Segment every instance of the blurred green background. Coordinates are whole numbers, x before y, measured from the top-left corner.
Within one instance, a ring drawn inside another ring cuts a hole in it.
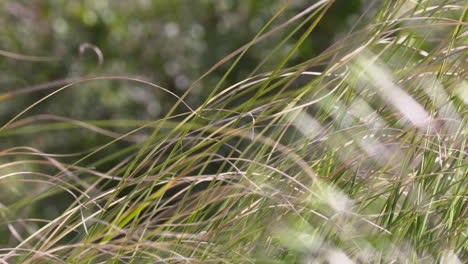
[[[93,75],[115,75],[138,76],[153,82],[179,95],[183,94],[190,84],[221,59],[251,40],[267,21],[284,5],[287,1],[249,0],[151,1],[147,0],[131,1],[79,1],[49,0],[45,1],[0,1],[2,13],[0,19],[0,50],[27,55],[48,57],[49,61],[29,61],[0,57],[0,94],[60,79]],[[173,96],[154,88],[126,81],[97,81],[83,84],[63,92],[38,106],[32,113],[46,113],[60,115],[82,120],[99,119],[154,119],[165,114],[176,100]],[[354,14],[361,8],[359,0],[336,2],[315,31],[302,47],[291,63],[301,62],[323,51],[338,34],[345,32],[356,18]],[[296,23],[252,48],[243,59],[226,81],[226,86],[244,79],[255,67],[298,23]],[[52,91],[48,90],[11,99],[0,104],[0,119],[3,124],[25,107]],[[231,64],[227,63],[205,79],[187,98],[187,102],[194,107],[200,105]],[[290,2],[286,10],[273,24],[278,25],[317,1],[294,0]],[[296,34],[259,72],[270,71],[289,50],[301,34]],[[103,56],[102,65],[93,49],[89,48],[80,53],[80,47],[86,43],[92,44],[99,49]]]

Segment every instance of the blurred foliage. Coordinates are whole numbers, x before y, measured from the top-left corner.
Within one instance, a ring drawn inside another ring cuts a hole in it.
[[[249,41],[286,1],[251,0],[243,1],[107,1],[79,1],[49,0],[45,1],[4,1],[0,3],[2,9],[0,35],[0,49],[21,54],[50,57],[52,61],[33,62],[9,59],[4,57],[0,58],[0,93],[65,78],[93,75],[113,75],[142,76],[180,95],[188,88],[190,84],[217,62]],[[128,118],[153,119],[163,115],[177,99],[159,90],[144,85],[119,81],[97,81],[71,89],[40,105],[37,112],[47,112],[82,119]],[[333,7],[295,58],[295,62],[302,61],[324,50],[336,34],[345,31],[353,13],[357,11],[359,1],[340,1]],[[240,66],[229,77],[226,83],[231,84],[246,77],[258,62],[262,60],[285,34],[286,30],[255,46],[243,59]],[[189,104],[196,106],[201,103],[226,70],[229,63],[204,80],[187,99]],[[26,98],[20,98],[1,106],[1,121],[5,122],[21,108],[35,101],[46,93],[40,93]],[[282,23],[309,5],[310,1],[294,1],[274,24]],[[90,48],[80,51],[80,46],[86,43],[92,44],[103,53],[103,63],[99,64],[98,55]],[[261,71],[271,70],[270,65],[277,65],[281,56],[273,56]],[[283,56],[297,39],[293,38],[278,53]]]

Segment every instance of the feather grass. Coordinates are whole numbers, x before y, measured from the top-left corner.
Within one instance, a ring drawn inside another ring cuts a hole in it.
[[[282,7],[251,42],[215,65],[207,74],[234,59],[228,70],[201,106],[192,109],[185,101],[196,82],[161,120],[150,121],[128,120],[114,121],[102,120],[86,121],[52,115],[26,116],[30,109],[61,92],[91,81],[124,80],[139,82],[162,89],[157,85],[132,77],[103,76],[73,81],[52,92],[18,114],[0,129],[0,137],[40,137],[44,134],[78,129],[85,131],[85,136],[95,133],[108,141],[76,153],[61,154],[49,153],[27,146],[13,146],[1,150],[0,182],[13,198],[0,204],[1,226],[11,237],[0,251],[0,263],[370,263],[462,263],[467,261],[466,238],[467,211],[466,142],[466,85],[465,68],[466,8],[461,1],[421,1],[385,1],[366,27],[354,29],[324,52],[297,65],[290,65],[291,58],[323,17],[334,1],[320,1],[286,23],[302,20],[284,40],[296,34],[301,34],[289,53],[266,73],[257,72],[268,65],[269,54],[243,81],[231,86],[225,84],[226,78],[253,45],[287,26],[274,26],[274,21],[287,6]],[[35,209],[66,193],[71,199],[62,201],[63,210],[39,217]]]

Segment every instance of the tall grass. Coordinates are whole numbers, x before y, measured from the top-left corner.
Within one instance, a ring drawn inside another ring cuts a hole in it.
[[[297,42],[277,65],[269,65],[269,59],[277,55],[275,49],[238,84],[228,85],[223,77],[202,105],[190,108],[184,101],[199,81],[194,84],[162,119],[151,121],[129,120],[109,120],[89,121],[51,115],[28,116],[29,110],[62,92],[88,82],[98,82],[111,79],[145,82],[136,78],[109,76],[80,79],[60,87],[18,114],[0,128],[0,137],[35,137],[37,133],[82,129],[84,138],[94,132],[106,136],[107,142],[82,152],[65,154],[47,153],[29,146],[18,145],[0,150],[1,191],[10,193],[12,198],[1,202],[0,234],[7,235],[6,246],[0,250],[0,263],[398,263],[465,263],[468,259],[467,244],[466,109],[466,4],[462,1],[406,1],[394,0],[371,6],[356,23],[355,27],[321,54],[296,65],[289,62],[323,17],[334,1],[320,1],[281,26],[276,21],[284,9],[279,10],[252,41],[210,69],[207,75],[223,64],[229,64],[226,78],[252,46],[281,30],[288,29],[290,33],[285,39],[300,33]],[[38,218],[38,207],[49,203],[59,203],[64,209]],[[2,100],[19,95],[11,94],[2,95]]]

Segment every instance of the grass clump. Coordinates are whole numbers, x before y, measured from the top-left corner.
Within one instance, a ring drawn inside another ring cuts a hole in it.
[[[275,23],[285,9],[280,9],[251,42],[215,65],[207,74],[228,63],[230,67],[202,105],[193,108],[184,101],[205,75],[192,85],[163,118],[152,121],[128,120],[113,121],[99,120],[86,121],[50,115],[27,116],[29,110],[63,91],[85,83],[112,80],[143,81],[137,78],[109,76],[82,79],[57,89],[24,110],[0,128],[0,137],[33,137],[39,130],[50,133],[82,130],[85,138],[96,132],[99,143],[78,153],[56,154],[20,144],[1,149],[1,190],[10,194],[1,196],[1,234],[8,234],[0,253],[1,263],[383,263],[463,263],[467,260],[466,241],[466,101],[466,8],[461,1],[423,1],[384,1],[378,10],[368,9],[353,29],[320,54],[303,62],[290,63],[294,55],[324,17],[334,1],[320,1],[281,26]],[[224,80],[254,45],[286,27],[297,40],[278,65],[269,65],[269,59],[277,54],[274,49],[244,80],[229,86]],[[46,210],[47,203],[54,203],[59,210]]]

